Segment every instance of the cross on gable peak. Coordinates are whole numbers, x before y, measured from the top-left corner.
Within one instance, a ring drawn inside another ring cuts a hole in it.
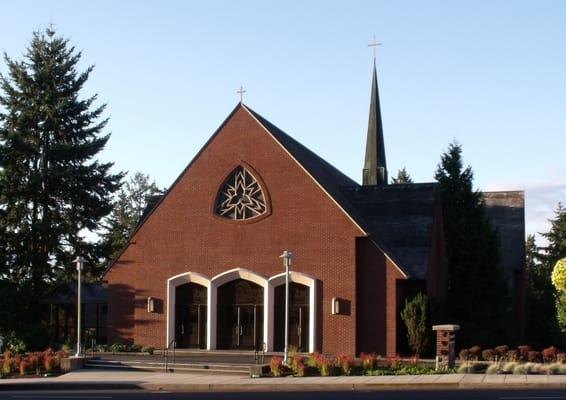
[[[245,92],[246,94],[246,89],[245,91],[242,85],[241,85],[239,90],[236,93],[240,94],[240,103],[243,103],[243,96]]]

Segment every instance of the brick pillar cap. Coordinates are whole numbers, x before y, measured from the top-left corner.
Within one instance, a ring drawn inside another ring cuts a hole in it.
[[[433,331],[457,331],[461,328],[460,327],[459,325],[450,324],[446,324],[444,325],[436,325],[432,327]]]

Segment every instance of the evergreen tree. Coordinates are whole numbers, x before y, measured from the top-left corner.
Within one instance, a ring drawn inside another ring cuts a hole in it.
[[[419,292],[417,295],[410,300],[406,299],[404,308],[401,312],[401,317],[407,328],[407,337],[410,348],[417,355],[421,355],[428,345],[431,326],[429,326],[429,298],[424,294]]]
[[[154,181],[150,181],[150,176],[137,171],[124,185],[118,194],[112,211],[106,224],[106,231],[103,236],[103,241],[106,251],[107,257],[106,262],[111,261],[125,245],[129,237],[140,221],[147,206],[152,204],[163,191],[158,188]]]
[[[82,98],[80,93],[92,70],[92,66],[81,72],[76,68],[82,55],[65,39],[57,36],[52,28],[35,33],[22,61],[14,60],[5,55],[8,73],[0,76],[0,146],[0,219],[3,253],[0,277],[26,292],[30,301],[25,317],[37,324],[37,297],[43,294],[52,281],[69,279],[75,275],[73,259],[79,254],[85,256],[87,274],[101,256],[99,245],[85,238],[88,233],[97,231],[103,218],[110,213],[112,206],[111,196],[120,186],[122,174],[112,174],[110,170],[113,164],[99,162],[95,158],[107,143],[110,135],[102,133],[108,121],[102,117],[106,105],[95,106],[96,96]]]
[[[499,242],[495,231],[485,214],[482,193],[473,189],[473,173],[471,167],[464,168],[461,145],[453,142],[442,156],[434,177],[439,183],[442,202],[446,245],[448,261],[448,273],[449,285],[447,301],[447,310],[449,319],[460,323],[463,327],[460,337],[462,344],[492,344],[505,338],[504,317],[509,311],[509,300],[507,296],[507,287],[504,283],[502,273],[497,266],[499,257]]]
[[[548,316],[555,314],[555,290],[551,282],[552,266],[550,263],[542,262],[543,255],[537,246],[534,235],[529,235],[525,244],[526,258],[527,287],[526,294],[526,310],[527,316],[525,334],[528,343],[537,348],[543,348],[556,343],[559,338],[557,320]]]
[[[394,184],[400,184],[413,183],[413,181],[411,177],[408,172],[407,172],[405,167],[402,168],[402,169],[398,171],[397,176],[398,177],[393,177],[392,180]]]
[[[549,281],[553,268],[560,259],[566,258],[566,208],[560,203],[558,203],[554,218],[550,220],[551,224],[549,232],[541,234],[548,242],[541,257],[544,268],[548,273],[548,279]],[[566,344],[566,317],[566,292],[562,292],[551,291],[555,298],[555,308],[553,313],[548,315],[556,315],[558,319],[553,319],[553,322],[559,322],[562,329],[563,334],[561,338],[562,344]],[[545,293],[545,299],[551,295],[549,293]]]
[[[548,245],[544,249],[543,260],[553,266],[560,259],[566,257],[566,208],[560,202],[558,204],[555,210],[555,214],[554,218],[550,220],[551,224],[551,228],[549,232],[541,234],[548,241]]]

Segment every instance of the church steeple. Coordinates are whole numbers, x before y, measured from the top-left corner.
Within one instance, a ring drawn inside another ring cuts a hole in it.
[[[375,56],[374,59],[371,96],[366,146],[365,159],[363,171],[363,185],[370,185],[387,184],[388,177],[387,173],[385,152],[381,114],[378,89]]]

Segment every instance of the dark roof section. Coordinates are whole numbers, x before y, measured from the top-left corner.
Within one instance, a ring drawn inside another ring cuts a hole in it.
[[[347,186],[357,186],[358,184],[326,161],[297,141],[270,122],[259,114],[248,107],[244,106],[273,136],[299,163],[302,167],[306,169],[313,177],[350,216],[365,232],[365,229],[355,209],[347,202],[340,189]]]
[[[486,214],[497,231],[500,242],[500,266],[509,273],[518,270],[523,269],[525,265],[525,249],[524,245],[525,239],[524,191],[499,191],[497,192],[484,192],[483,196],[485,203]]]
[[[65,286],[55,291],[40,299],[40,303],[45,304],[75,304],[77,300],[77,282],[72,282]],[[97,282],[98,283],[83,283],[81,289],[81,302],[86,304],[99,303],[107,303],[108,297],[107,290],[101,283]]]
[[[362,181],[364,185],[388,184],[387,170],[383,130],[380,106],[375,59],[374,57],[371,96],[368,123],[367,139]]]
[[[369,227],[370,235],[387,252],[394,255],[411,278],[420,279],[425,277],[430,259],[434,218],[434,207],[438,197],[437,183],[424,183],[422,184],[405,184],[366,186],[343,188],[343,192],[351,203],[362,216]]]
[[[363,188],[330,164],[254,111],[246,106],[248,110],[274,137],[308,172],[329,194],[360,228],[367,233],[376,245],[379,248],[393,261],[405,276],[412,276],[409,270],[416,270],[419,268],[412,268],[404,264],[394,251],[390,250],[383,241],[376,238],[371,229],[372,225],[357,205],[350,201],[350,191]],[[372,203],[375,209],[382,207],[377,203]],[[429,246],[432,240],[429,237]],[[427,259],[424,263],[429,263]],[[373,186],[367,188],[373,188]]]

